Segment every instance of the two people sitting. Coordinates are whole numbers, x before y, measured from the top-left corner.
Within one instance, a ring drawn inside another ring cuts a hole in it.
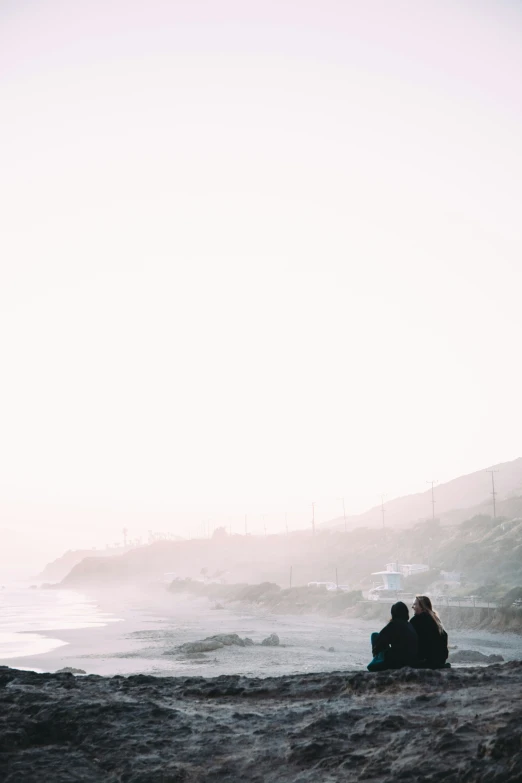
[[[448,655],[448,637],[437,613],[433,608],[428,596],[416,596],[413,606],[414,614],[410,621],[408,607],[401,600],[391,607],[391,620],[380,632],[371,634],[373,659],[367,668],[372,672],[401,668],[408,665],[417,668],[443,668],[450,665],[446,663]]]

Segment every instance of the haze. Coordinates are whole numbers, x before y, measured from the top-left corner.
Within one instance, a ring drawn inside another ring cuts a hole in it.
[[[391,496],[424,490],[428,479],[443,481],[520,455],[520,295],[522,143],[522,15],[519,3],[495,2],[208,2],[4,0],[0,11],[1,255],[0,325],[1,383],[0,526],[66,545],[110,543],[126,523],[137,536],[152,526],[182,535],[198,534],[205,520],[240,527],[247,512],[252,530],[276,530],[308,525],[314,500],[318,522],[341,513],[343,496],[349,513],[375,505],[381,492]]]

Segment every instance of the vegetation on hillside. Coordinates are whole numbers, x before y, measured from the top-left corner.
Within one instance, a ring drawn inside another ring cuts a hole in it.
[[[471,594],[490,600],[498,600],[511,589],[522,584],[522,518],[493,520],[489,515],[479,515],[456,525],[446,526],[435,520],[420,523],[407,530],[371,530],[363,528],[347,532],[322,530],[313,537],[309,531],[287,535],[251,536],[222,534],[211,539],[196,539],[185,541],[161,541],[113,558],[90,557],[74,567],[62,584],[70,586],[91,583],[101,585],[164,581],[167,571],[172,577],[189,578],[213,577],[229,584],[254,584],[269,582],[284,587],[307,584],[312,581],[330,581],[364,590],[380,582],[380,577],[372,576],[372,572],[381,571],[391,562],[429,564],[430,571],[407,579],[405,587],[410,592],[423,592],[435,582],[455,593],[455,588],[443,584],[440,571],[456,571],[462,574],[461,594]]]

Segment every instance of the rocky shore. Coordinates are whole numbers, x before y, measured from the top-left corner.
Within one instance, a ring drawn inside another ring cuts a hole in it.
[[[268,783],[358,781],[389,783],[408,780],[458,783],[520,783],[522,763],[522,661],[482,668],[439,671],[403,670],[389,673],[335,672],[257,679],[231,675],[216,678],[135,676],[105,678],[96,676],[78,677],[68,673],[41,674],[0,667],[0,780],[6,783],[201,783],[249,781]]]

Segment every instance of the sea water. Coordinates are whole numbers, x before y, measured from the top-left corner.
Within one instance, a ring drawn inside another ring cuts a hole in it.
[[[99,610],[95,601],[74,590],[58,589],[43,589],[22,583],[0,586],[0,664],[14,658],[35,655],[48,652],[67,644],[60,637],[59,631],[64,630],[101,626],[119,619],[112,615]]]

